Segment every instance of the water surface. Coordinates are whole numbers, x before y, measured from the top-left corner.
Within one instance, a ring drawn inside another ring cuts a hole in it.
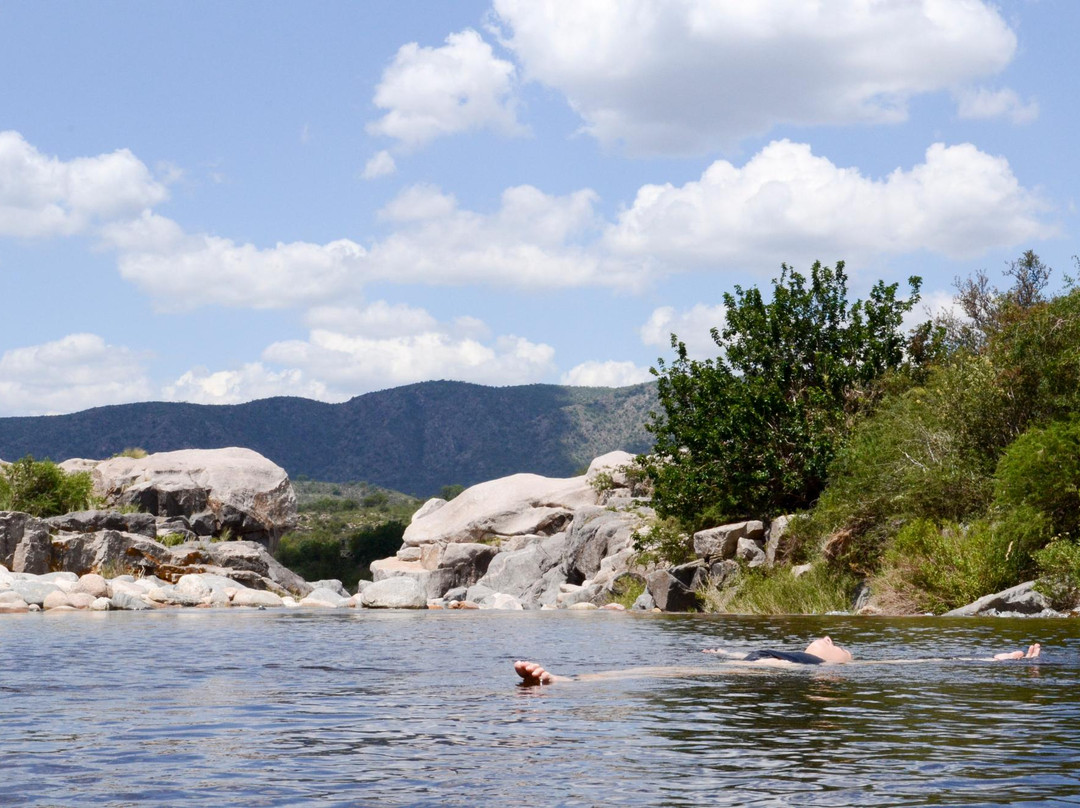
[[[5,615],[0,621],[0,805],[74,806],[641,805],[865,806],[936,805],[1080,805],[1080,622],[1064,620],[980,620],[840,618],[762,618],[591,613],[174,610],[148,613],[76,613]],[[860,660],[987,655],[1040,640],[1046,649],[1039,664],[951,662],[743,671],[699,652],[702,647],[797,649],[822,632],[851,647]],[[689,666],[699,670],[673,678],[635,678],[517,688],[510,663],[520,657],[540,659],[555,672],[574,673],[647,665]]]

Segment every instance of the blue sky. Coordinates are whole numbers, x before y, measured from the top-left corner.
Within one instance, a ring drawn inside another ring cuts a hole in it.
[[[708,328],[721,322],[720,296],[735,285],[768,284],[783,261],[805,271],[813,260],[845,259],[856,296],[878,280],[923,275],[926,304],[948,305],[954,278],[985,268],[993,278],[1025,249],[1035,249],[1060,274],[1075,270],[1077,149],[1080,4],[1067,0],[802,1],[548,0],[341,2],[3,2],[0,9],[0,415],[48,414],[140,399],[232,403],[274,395],[297,395],[331,401],[411,382],[444,378],[500,385],[537,382],[620,385],[643,381],[674,330],[700,357],[710,354]]]

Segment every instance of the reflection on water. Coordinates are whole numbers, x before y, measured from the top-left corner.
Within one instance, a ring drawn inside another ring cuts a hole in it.
[[[577,613],[330,613],[191,610],[150,613],[5,615],[0,625],[0,805],[154,805],[180,806],[389,805],[1079,805],[1080,642],[1075,621],[892,620],[841,618],[749,618]],[[823,632],[853,649],[859,660],[950,658],[954,661],[742,672],[700,652],[703,647],[798,649]],[[509,662],[518,657],[539,658],[555,671],[571,673],[646,665],[693,667],[699,671],[672,678],[626,678],[526,689],[515,686]],[[979,663],[954,659],[1022,647],[1041,640],[1045,656],[1039,663]]]

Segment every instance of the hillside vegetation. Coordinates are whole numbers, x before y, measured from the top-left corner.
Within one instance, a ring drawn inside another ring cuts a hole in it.
[[[727,603],[734,611],[767,593],[800,603],[801,588],[842,585],[849,594],[858,581],[868,581],[878,605],[891,612],[940,612],[1036,576],[1058,606],[1074,604],[1080,587],[1080,292],[1068,278],[1061,294],[1046,296],[1050,270],[1029,251],[1006,270],[1011,286],[999,291],[983,273],[958,284],[957,300],[965,316],[939,318],[904,336],[898,316],[915,300],[897,300],[894,287],[876,286],[869,302],[847,305],[844,273],[815,265],[809,280],[785,267],[768,305],[754,292],[727,297],[727,328],[715,336],[722,355],[707,363],[690,362],[676,339],[677,361],[660,369],[660,410],[649,426],[657,435],[657,454],[642,462],[657,486],[656,508],[672,521],[664,536],[738,518],[774,516],[790,508],[801,509],[781,550],[788,560],[815,562],[816,575],[793,580],[786,569],[749,576],[743,593]]]
[[[431,496],[447,485],[466,485],[523,471],[566,477],[599,455],[618,448],[637,453],[648,449],[652,440],[644,428],[649,410],[655,406],[655,385],[615,389],[534,385],[496,388],[457,382],[428,382],[363,395],[338,405],[295,398],[273,398],[239,405],[215,406],[169,403],[145,403],[104,407],[64,416],[0,418],[0,458],[11,459],[30,454],[59,461],[73,457],[104,458],[136,445],[154,453],[184,448],[218,448],[235,445],[252,448],[285,468],[291,475],[338,482],[358,479],[417,496]]]

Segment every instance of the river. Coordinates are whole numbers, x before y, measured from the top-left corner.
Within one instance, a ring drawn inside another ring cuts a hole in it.
[[[583,612],[435,612],[197,610],[132,613],[55,613],[0,617],[0,806],[461,806],[728,805],[767,806],[1080,805],[1080,622],[1073,620],[971,620],[820,617],[766,618]],[[987,655],[1041,641],[1045,653],[1038,663],[937,662],[745,671],[700,652],[701,647],[796,649],[823,632],[853,649],[859,660]],[[701,670],[672,678],[639,677],[522,688],[510,665],[518,657],[541,659],[552,671],[569,674],[643,665],[690,666]]]

